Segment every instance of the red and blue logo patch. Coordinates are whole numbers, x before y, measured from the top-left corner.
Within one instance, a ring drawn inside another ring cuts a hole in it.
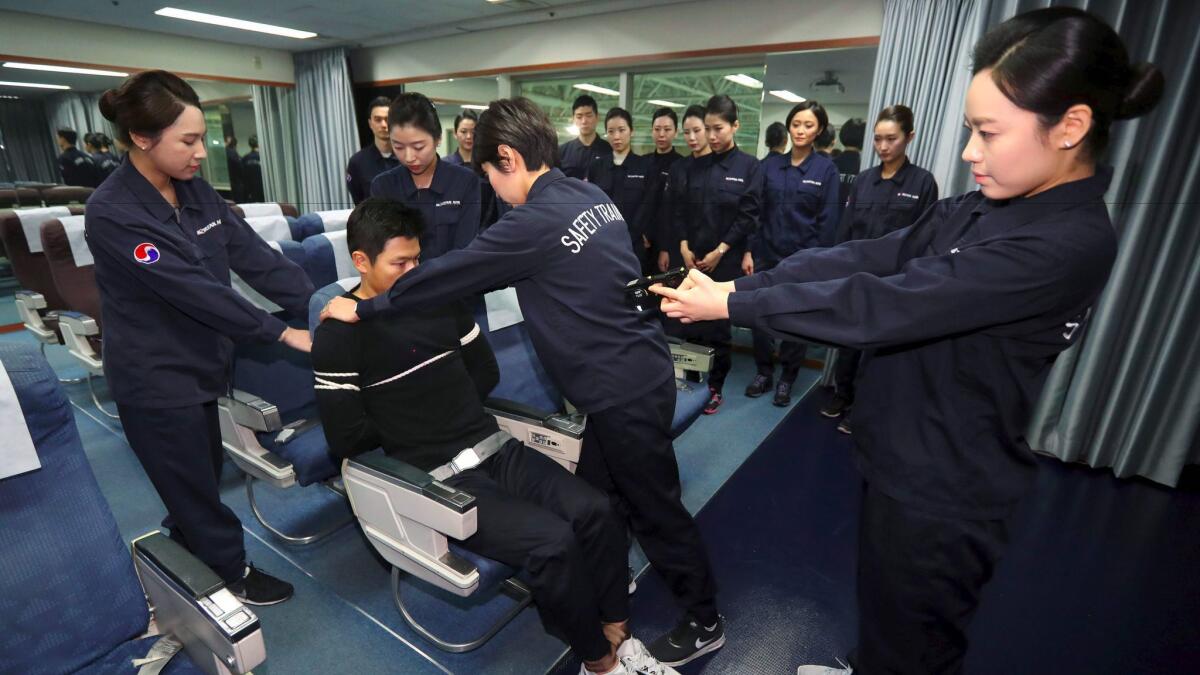
[[[134,258],[138,263],[147,264],[152,264],[158,261],[160,257],[160,252],[154,244],[150,243],[141,243],[136,246],[134,250]]]

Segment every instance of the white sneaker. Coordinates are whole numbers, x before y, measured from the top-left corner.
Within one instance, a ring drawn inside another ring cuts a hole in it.
[[[579,675],[630,675],[629,671],[618,661],[615,667],[611,670],[604,673],[595,673],[592,671],[587,670],[585,665],[581,664]]]
[[[850,666],[839,659],[836,659],[840,667],[834,667],[815,665],[802,665],[797,668],[797,675],[850,675],[853,671]]]
[[[617,648],[617,657],[626,670],[631,675],[678,675],[677,671],[654,658],[642,642],[636,638],[630,637]]]

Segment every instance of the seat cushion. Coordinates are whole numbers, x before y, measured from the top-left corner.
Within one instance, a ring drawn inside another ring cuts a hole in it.
[[[76,672],[82,674],[93,675],[113,675],[126,673],[130,675],[134,675],[140,670],[132,665],[132,659],[145,657],[160,636],[152,636],[146,638],[131,640],[120,645],[96,661]],[[160,675],[202,675],[203,671],[194,664],[182,649],[165,666]]]
[[[671,434],[672,438],[679,436],[685,430],[701,415],[710,395],[707,384],[691,382],[677,379],[676,384],[677,395],[674,415],[671,427]]]
[[[448,541],[450,551],[474,565],[478,571],[480,576],[479,587],[476,592],[484,592],[493,588],[516,574],[516,570],[500,562],[477,554],[467,550],[452,540]]]
[[[295,436],[288,443],[276,443],[277,432],[263,432],[256,435],[263,448],[275,453],[293,465],[298,484],[304,486],[324,481],[337,475],[340,471],[340,460],[328,453],[328,445],[322,427],[318,424]],[[284,425],[303,419],[319,419],[319,414],[315,404],[281,415]]]

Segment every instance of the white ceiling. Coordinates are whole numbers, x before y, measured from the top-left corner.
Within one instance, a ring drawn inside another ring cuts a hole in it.
[[[764,91],[784,89],[806,98],[816,99],[823,104],[856,104],[867,105],[869,101],[877,47],[838,49],[767,55],[766,64],[766,75]],[[823,77],[826,71],[832,71],[845,87],[845,92],[840,94],[827,91],[814,91],[810,86],[812,82]],[[786,103],[768,94],[766,100],[775,103]]]

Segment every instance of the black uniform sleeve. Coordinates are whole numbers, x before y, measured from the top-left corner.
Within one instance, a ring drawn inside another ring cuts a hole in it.
[[[761,166],[761,162],[755,161],[751,172],[747,177],[747,187],[738,200],[738,211],[731,226],[721,240],[734,249],[754,235],[757,231],[762,198],[763,180],[764,175]]]
[[[113,263],[130,282],[144,285],[168,304],[197,321],[235,340],[272,342],[278,339],[286,327],[282,321],[255,306],[228,285],[221,283],[192,255],[142,224],[121,222],[105,213],[107,209],[90,204],[87,216],[87,241],[90,249]],[[155,245],[161,257],[153,264],[140,264],[134,258],[134,250],[140,244],[149,242]]]
[[[355,344],[353,326],[330,319],[317,328],[311,354],[314,372],[314,387],[321,421],[330,452],[340,458],[347,458],[375,449],[381,445],[381,438],[366,409],[361,389],[365,382],[361,376],[360,351]]]
[[[354,162],[354,156],[352,156],[347,165],[346,170],[346,182],[348,191],[354,204],[357,205],[366,199],[368,186],[364,186],[360,178],[356,173],[356,168]]]
[[[828,281],[783,284],[730,296],[729,309],[733,324],[763,329],[778,338],[815,340],[855,348],[866,349],[905,344],[999,326],[1042,315],[1058,308],[1076,306],[1098,291],[1109,268],[1102,257],[1114,258],[1116,249],[1104,250],[1092,242],[1047,236],[1044,230],[1025,233],[989,244],[964,248],[961,252],[913,258],[896,273],[884,276],[863,272]]]
[[[931,175],[929,175],[919,194],[919,199],[917,207],[919,213],[923,213],[938,201],[939,189],[935,178]]]
[[[670,220],[670,225],[673,238],[678,245],[683,241],[688,241],[690,236],[689,231],[691,212],[689,201],[688,181],[690,177],[685,169],[681,166],[678,172],[672,172],[669,179],[668,193]],[[684,164],[681,160],[678,165]]]
[[[479,235],[464,249],[451,251],[405,274],[386,293],[358,303],[357,312],[360,318],[366,319],[382,311],[431,307],[506,286],[527,277],[541,265],[544,245],[516,215],[518,211],[513,211]]]
[[[312,282],[302,269],[279,252],[269,246],[243,219],[239,217],[226,204],[222,220],[230,225],[233,233],[226,246],[231,268],[256,290],[297,317],[307,317],[308,303],[314,291]]]
[[[473,172],[466,191],[467,197],[461,207],[455,232],[453,245],[454,249],[461,249],[466,247],[479,233],[481,229],[481,181]]]
[[[456,308],[456,321],[460,340],[462,357],[468,373],[474,382],[481,401],[487,397],[499,382],[499,370],[495,355],[481,329],[474,319],[465,302],[458,302]]]
[[[817,230],[820,234],[821,242],[823,246],[831,246],[836,243],[841,213],[841,196],[840,175],[837,170],[836,166],[830,164],[824,176],[822,176],[823,191],[821,207],[817,220]]]
[[[858,201],[858,188],[862,174],[859,175],[849,189],[846,201],[842,208],[841,213],[836,231],[835,244],[840,244],[851,240],[851,227],[854,216],[854,208]],[[925,206],[927,209],[932,203]]]

